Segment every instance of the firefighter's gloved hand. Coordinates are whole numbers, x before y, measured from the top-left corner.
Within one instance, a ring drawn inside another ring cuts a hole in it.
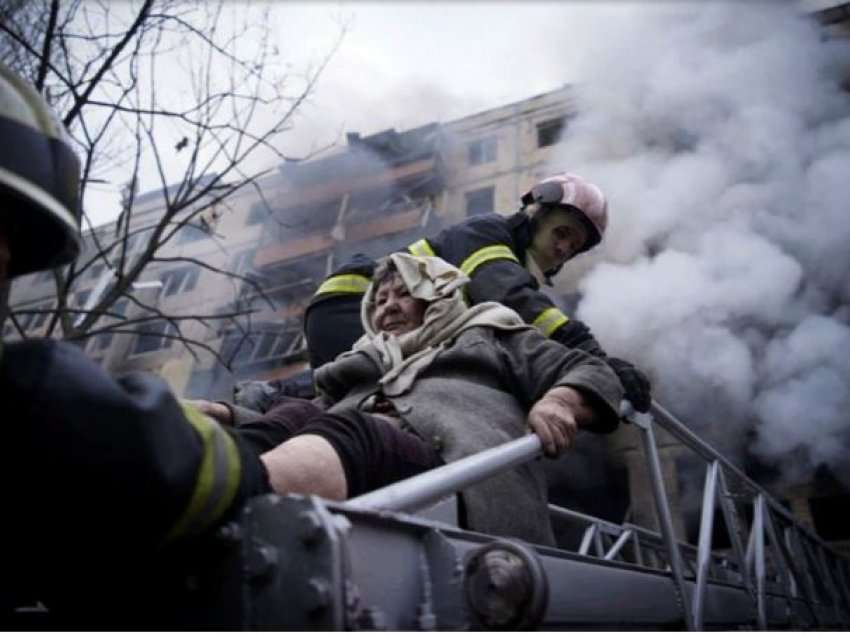
[[[606,361],[618,377],[623,387],[625,392],[624,396],[638,412],[645,413],[650,409],[652,400],[651,393],[651,384],[647,376],[635,366],[625,360],[609,357]]]
[[[555,332],[551,337],[567,347],[579,349],[596,356],[604,357],[604,353],[600,346],[594,337],[589,327],[584,323],[578,320],[571,318],[559,328]]]

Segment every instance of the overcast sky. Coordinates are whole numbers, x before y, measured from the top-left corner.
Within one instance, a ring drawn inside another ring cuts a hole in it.
[[[333,37],[336,17],[349,20],[350,28],[338,53],[320,83],[314,108],[306,114],[366,132],[389,126],[404,128],[434,120],[444,121],[547,91],[574,80],[577,64],[588,41],[604,37],[605,16],[633,12],[635,4],[587,3],[483,3],[356,2],[341,4],[311,3],[278,5],[275,10],[281,44],[302,60],[313,51],[325,50]]]
[[[547,91],[580,79],[575,74],[583,56],[604,40],[609,20],[621,20],[640,7],[636,3],[468,2],[279,2],[271,4],[271,20],[281,58],[296,72],[320,61],[333,45],[343,23],[348,27],[339,49],[322,76],[312,99],[301,109],[294,130],[282,138],[282,152],[296,156],[333,142],[344,143],[345,132],[356,131],[366,134],[392,127],[401,130],[433,121],[447,121]],[[91,189],[85,205],[98,225],[117,216],[118,199],[116,186],[96,186]],[[142,192],[159,186],[152,169],[142,173]]]
[[[556,89],[564,84],[594,80],[581,76],[581,68],[593,68],[586,57],[600,54],[647,3],[625,2],[271,2],[271,26],[281,57],[296,72],[318,62],[331,49],[343,23],[348,29],[337,52],[326,69],[310,102],[300,109],[295,129],[280,140],[283,154],[298,156],[331,143],[344,143],[346,131],[368,134],[392,127],[401,130],[433,121],[443,122]],[[118,186],[94,186],[87,197],[86,206],[97,225],[117,216]],[[151,168],[142,172],[141,188],[143,192],[159,186]],[[836,3],[832,0],[806,0],[794,3],[810,9]],[[231,9],[242,6],[259,7],[264,3],[232,4]]]

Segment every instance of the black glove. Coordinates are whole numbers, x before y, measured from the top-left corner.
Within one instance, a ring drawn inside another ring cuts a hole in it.
[[[573,319],[569,319],[566,323],[559,327],[551,337],[558,342],[570,348],[580,349],[586,352],[599,357],[604,357],[604,353],[588,326],[579,320]]]
[[[606,361],[618,377],[623,387],[625,392],[624,396],[638,412],[647,412],[651,406],[651,384],[647,376],[635,366],[625,360],[609,357]]]

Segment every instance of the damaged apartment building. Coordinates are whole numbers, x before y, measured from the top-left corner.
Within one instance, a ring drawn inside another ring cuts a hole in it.
[[[390,130],[367,136],[349,132],[346,147],[324,158],[283,164],[277,177],[282,185],[279,196],[258,198],[247,212],[246,223],[262,227],[251,261],[250,276],[262,285],[262,295],[256,285],[244,284],[237,301],[254,309],[250,334],[237,327],[222,335],[222,355],[232,361],[233,377],[215,366],[195,371],[191,393],[228,394],[235,379],[269,379],[287,377],[305,368],[302,317],[311,297],[324,278],[355,253],[378,257],[437,231],[443,224],[456,222],[469,215],[496,211],[515,212],[522,188],[543,174],[548,157],[547,150],[556,143],[567,116],[565,89],[444,125],[433,123],[402,132]]]

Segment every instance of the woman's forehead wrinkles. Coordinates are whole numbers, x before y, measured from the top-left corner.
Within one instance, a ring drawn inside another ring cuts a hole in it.
[[[394,276],[393,278],[380,284],[376,292],[376,296],[383,293],[385,294],[391,291],[398,293],[399,292],[406,292],[407,288],[402,279],[398,276]]]

